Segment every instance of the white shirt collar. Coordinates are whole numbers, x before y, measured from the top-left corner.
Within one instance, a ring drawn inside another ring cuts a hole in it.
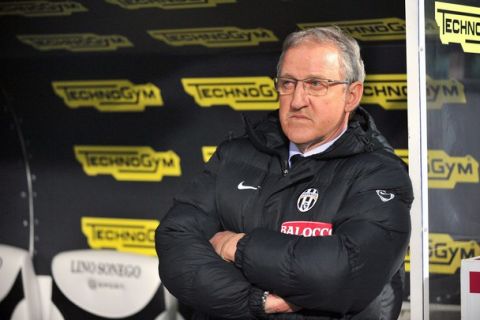
[[[331,146],[335,142],[346,132],[347,128],[346,126],[341,133],[341,134],[332,140],[326,143],[320,145],[304,153],[302,153],[294,143],[290,142],[289,145],[289,156],[288,163],[289,161],[289,166],[291,166],[291,162],[290,161],[293,156],[297,154],[299,154],[303,157],[307,157],[312,155],[321,153],[323,152]]]

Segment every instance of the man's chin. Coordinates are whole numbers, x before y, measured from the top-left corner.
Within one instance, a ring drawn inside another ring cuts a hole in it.
[[[311,149],[324,143],[324,138],[318,138],[314,139],[288,139],[297,146],[300,151],[305,152]]]
[[[319,142],[323,140],[322,138],[316,138],[294,135],[290,135],[288,136],[287,136],[291,142],[297,145],[308,145],[312,143],[312,142],[315,143]]]

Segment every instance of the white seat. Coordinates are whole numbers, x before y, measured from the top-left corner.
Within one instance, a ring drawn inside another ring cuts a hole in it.
[[[43,313],[41,299],[40,289],[36,275],[34,271],[33,264],[29,254],[26,250],[4,244],[0,244],[0,280],[0,302],[6,297],[12,288],[19,272],[21,272],[24,300],[21,301],[13,313],[12,319],[22,319],[26,320],[35,319],[43,319]]]
[[[132,316],[146,307],[158,291],[161,283],[158,274],[158,259],[155,257],[131,253],[119,252],[111,250],[94,250],[88,249],[63,252],[56,255],[52,261],[52,274],[56,284],[65,297],[78,307],[100,317],[116,319]],[[177,316],[177,300],[165,290],[164,292],[166,310],[156,317],[157,320],[169,320],[182,319]]]

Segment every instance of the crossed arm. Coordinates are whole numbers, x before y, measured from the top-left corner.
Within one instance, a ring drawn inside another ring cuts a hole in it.
[[[409,206],[411,202],[409,190],[397,190],[396,199],[383,204],[375,193],[377,177],[373,175],[365,177],[362,182],[368,189],[357,190],[336,215],[334,235],[326,237],[308,238],[282,234],[276,230],[256,229],[246,234],[224,230],[215,211],[215,200],[212,196],[212,186],[215,182],[215,171],[207,170],[201,178],[194,181],[190,189],[182,196],[177,197],[176,203],[161,223],[156,235],[156,246],[159,259],[159,271],[163,283],[180,301],[211,315],[234,319],[252,319],[266,313],[289,312],[300,312],[304,309],[322,310],[341,314],[363,309],[382,289],[402,263],[409,236]],[[266,297],[264,308],[261,303],[264,291],[273,292]],[[398,183],[395,179],[386,179]],[[340,295],[343,299],[336,299]]]
[[[224,260],[228,262],[235,262],[235,256],[238,241],[244,237],[246,233],[235,233],[231,231],[219,231],[210,240],[211,243],[216,253]],[[289,303],[284,299],[273,293],[268,293],[266,296],[265,302],[263,306],[266,314],[275,313],[291,313],[300,310],[300,307],[296,306],[293,304]]]
[[[369,219],[364,215],[341,223],[332,236],[311,238],[281,234],[277,231],[258,228],[247,234],[222,231],[218,221],[191,204],[177,204],[160,226],[156,237],[160,276],[164,284],[179,300],[205,313],[235,319],[252,319],[262,314],[296,312],[305,309],[321,310],[340,314],[360,310],[367,306],[389,280],[402,263],[409,235],[408,207],[400,201],[393,202],[368,210],[367,214],[376,218]],[[268,295],[263,310],[261,299],[265,290],[273,293]],[[354,199],[344,210],[354,210],[358,208]],[[394,220],[387,218],[394,214]]]

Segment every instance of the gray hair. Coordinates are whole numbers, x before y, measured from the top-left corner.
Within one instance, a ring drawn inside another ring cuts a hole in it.
[[[318,27],[291,33],[284,41],[281,54],[277,66],[277,76],[279,76],[286,51],[291,48],[299,45],[305,42],[312,41],[320,44],[325,43],[329,43],[334,45],[340,50],[341,63],[343,68],[345,79],[351,83],[357,81],[364,82],[365,76],[365,70],[363,61],[360,54],[360,48],[356,40],[349,35],[345,33],[337,26],[332,26],[330,27]]]

